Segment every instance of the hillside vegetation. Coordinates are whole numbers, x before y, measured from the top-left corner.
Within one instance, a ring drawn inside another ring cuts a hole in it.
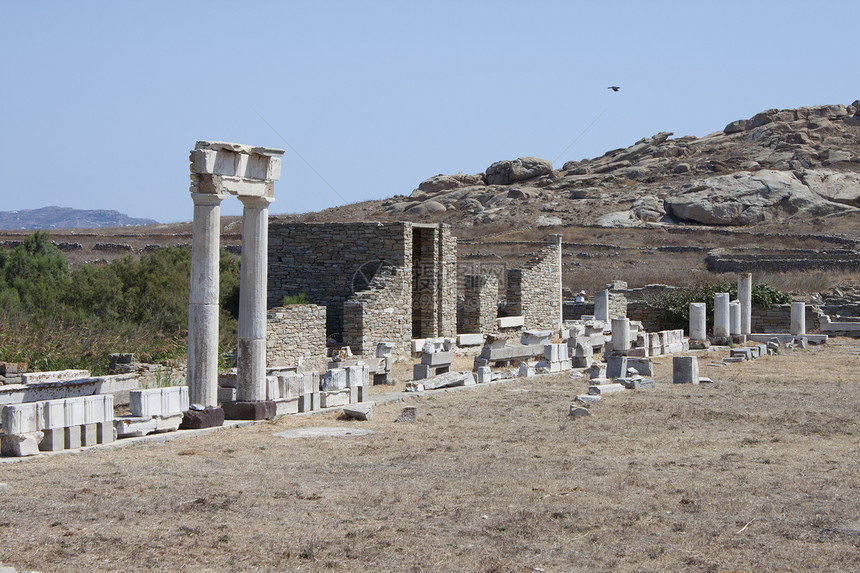
[[[140,360],[154,362],[185,357],[191,251],[184,247],[168,247],[145,254],[137,259],[127,256],[105,265],[84,265],[71,272],[64,254],[52,244],[47,234],[39,231],[27,237],[22,244],[8,252],[0,248],[0,361],[27,362],[35,369],[86,368],[97,374],[107,371],[109,353],[115,352],[135,352]],[[226,351],[235,340],[238,308],[239,263],[236,257],[222,250],[221,263],[221,346]]]

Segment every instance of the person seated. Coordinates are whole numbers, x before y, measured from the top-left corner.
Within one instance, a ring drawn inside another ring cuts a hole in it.
[[[585,298],[586,292],[582,290],[576,295],[575,300],[575,302],[585,302]]]

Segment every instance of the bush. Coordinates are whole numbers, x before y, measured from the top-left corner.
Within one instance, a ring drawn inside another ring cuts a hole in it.
[[[66,258],[50,241],[46,233],[36,232],[10,252],[0,251],[0,360],[29,362],[36,369],[86,368],[97,374],[107,372],[109,352],[134,352],[140,360],[156,362],[185,356],[189,299],[191,252],[187,247],[162,248],[136,259],[128,256],[103,266],[86,265],[69,274]],[[220,297],[221,303],[219,345],[222,352],[233,348],[236,342],[238,307],[239,258],[222,249],[220,265]]]
[[[286,306],[302,304],[309,304],[311,302],[306,293],[302,292],[295,295],[285,295],[282,300],[282,306]]]

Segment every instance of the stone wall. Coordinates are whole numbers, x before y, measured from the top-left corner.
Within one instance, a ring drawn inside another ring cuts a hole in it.
[[[772,305],[769,309],[753,304],[752,309],[752,333],[784,333],[790,331],[791,321],[791,304]],[[807,304],[805,310],[806,332],[811,333],[817,333],[821,331],[821,318],[823,314],[817,307]]]
[[[415,337],[455,336],[456,332],[456,239],[446,224],[380,223],[287,223],[271,222],[269,230],[269,261],[268,304],[270,308],[279,305],[284,296],[306,293],[311,303],[326,306],[326,331],[329,336],[357,345],[369,352],[373,349],[368,344],[386,340],[409,340]],[[396,319],[390,318],[388,309],[393,309]]]
[[[408,295],[404,295],[402,275],[405,269],[389,268],[375,275],[369,289],[356,294],[344,304],[343,343],[348,345],[355,355],[375,353],[376,344],[381,341],[394,342],[397,354],[404,354],[412,337],[412,319],[411,308],[402,306],[404,299],[408,300]]]
[[[464,281],[463,321],[460,333],[472,333],[491,334],[495,331],[499,296],[498,278],[494,275],[466,275]]]
[[[319,368],[320,361],[325,367],[326,345],[326,307],[312,304],[298,304],[270,308],[267,313],[267,338],[266,361],[268,367],[287,366],[296,366],[301,358],[307,368]]]
[[[561,270],[560,266],[561,242],[551,238],[550,244],[543,248],[538,256],[521,269],[512,269],[507,272],[506,313],[510,316],[523,316],[524,329],[541,329],[558,330],[561,311]]]

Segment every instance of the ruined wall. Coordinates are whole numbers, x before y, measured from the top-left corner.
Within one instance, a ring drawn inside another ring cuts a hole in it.
[[[283,366],[296,366],[301,358],[308,368],[319,367],[318,363],[322,360],[322,366],[325,366],[326,342],[326,307],[310,304],[302,304],[277,307],[270,309],[267,313],[267,338],[266,361],[268,367]]]
[[[450,227],[443,224],[381,223],[284,223],[272,222],[269,231],[269,261],[268,306],[278,306],[284,296],[306,293],[312,303],[326,306],[327,333],[351,346],[354,352],[371,351],[377,341],[411,340],[417,330],[423,337],[452,336],[456,335],[456,238],[451,235]]]
[[[494,275],[465,275],[464,280],[464,292],[462,333],[472,333],[491,334],[495,329],[495,322],[498,312],[498,303],[499,295],[498,278]]]
[[[285,223],[271,222],[269,230],[268,292],[268,307],[278,306],[285,295],[293,295],[304,292],[312,303],[327,306],[327,333],[338,334],[343,332],[343,305],[355,293],[366,289],[379,268],[387,266],[409,269],[409,274],[397,274],[403,282],[403,292],[407,293],[407,298],[399,302],[400,311],[411,314],[412,229],[410,225],[401,223]]]
[[[438,332],[440,336],[455,336],[457,332],[457,239],[452,233],[449,225],[439,225],[440,232],[441,250],[440,256],[441,266],[439,270],[440,282],[439,322]]]
[[[348,345],[354,354],[368,354],[374,352],[378,342],[382,341],[393,342],[398,353],[404,353],[412,337],[412,316],[409,306],[403,307],[403,301],[409,299],[409,291],[403,292],[405,282],[401,279],[408,270],[395,268],[386,268],[373,278],[369,289],[356,294],[347,301],[344,306],[343,343]]]
[[[544,247],[538,256],[521,269],[512,269],[507,272],[506,312],[510,316],[523,315],[525,329],[543,329],[556,330],[559,326],[561,307],[561,273],[560,264],[561,244],[554,242]]]

